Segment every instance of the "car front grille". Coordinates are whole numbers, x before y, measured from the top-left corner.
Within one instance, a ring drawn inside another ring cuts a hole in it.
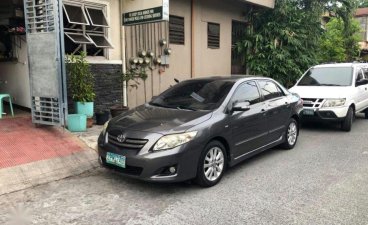
[[[119,142],[117,136],[111,135],[113,134],[108,134],[108,143],[109,143],[118,147],[126,148],[130,149],[134,149],[138,150],[143,148],[148,141],[147,139],[140,139],[126,138],[123,142]]]
[[[303,107],[319,108],[321,107],[324,100],[324,99],[308,98],[304,98],[302,99],[303,101]]]

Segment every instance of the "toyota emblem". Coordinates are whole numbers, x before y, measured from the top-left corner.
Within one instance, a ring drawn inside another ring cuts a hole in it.
[[[126,137],[122,134],[121,134],[117,136],[117,141],[121,143],[125,141]]]

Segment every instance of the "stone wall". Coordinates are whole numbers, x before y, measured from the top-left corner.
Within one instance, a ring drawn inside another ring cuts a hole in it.
[[[96,97],[94,103],[94,107],[95,112],[105,110],[109,110],[109,108],[117,102],[121,102],[122,98],[122,86],[120,80],[120,75],[122,72],[122,64],[90,64],[91,70],[95,77],[95,89]],[[68,87],[68,102],[69,114],[74,113],[74,104],[70,96],[70,91]]]

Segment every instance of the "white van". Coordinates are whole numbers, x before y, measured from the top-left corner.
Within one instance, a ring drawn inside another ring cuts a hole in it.
[[[318,65],[311,68],[299,79],[295,86],[290,89],[291,92],[296,93],[303,99],[303,120],[319,120],[341,122],[341,129],[350,132],[355,113],[365,112],[365,118],[368,118],[368,63],[337,63],[335,64],[330,64]]]

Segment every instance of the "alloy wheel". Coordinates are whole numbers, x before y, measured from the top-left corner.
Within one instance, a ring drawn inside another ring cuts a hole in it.
[[[289,124],[287,137],[288,141],[288,144],[292,146],[293,145],[294,145],[297,139],[297,125],[293,122],[292,122]]]
[[[204,169],[203,171],[206,178],[210,181],[214,181],[220,177],[223,171],[224,167],[224,156],[222,150],[218,147],[212,147],[207,153],[204,160]]]

